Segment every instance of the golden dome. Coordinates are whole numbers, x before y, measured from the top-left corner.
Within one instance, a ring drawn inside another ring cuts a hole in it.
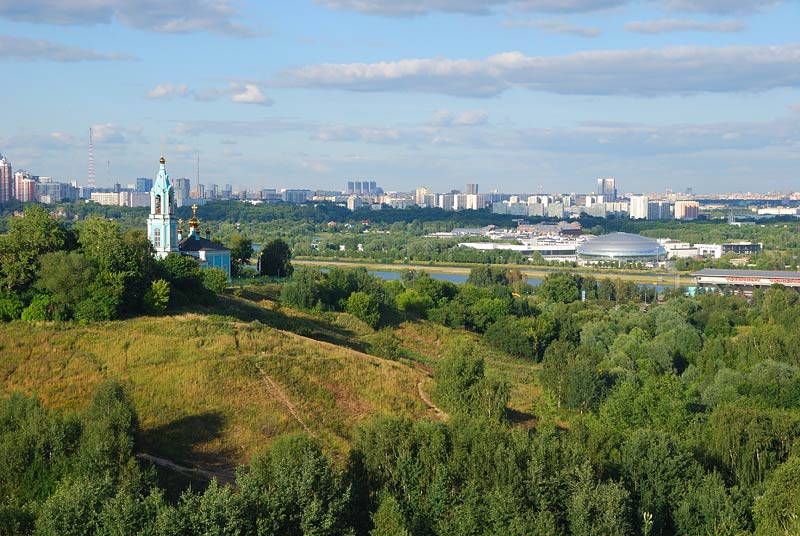
[[[160,164],[165,164],[165,158],[162,156],[160,159]]]

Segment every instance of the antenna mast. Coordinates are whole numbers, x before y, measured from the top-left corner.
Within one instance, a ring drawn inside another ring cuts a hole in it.
[[[89,131],[89,154],[88,171],[88,175],[87,182],[88,188],[93,189],[96,187],[95,178],[94,164],[93,153],[93,142],[92,129],[90,126]]]

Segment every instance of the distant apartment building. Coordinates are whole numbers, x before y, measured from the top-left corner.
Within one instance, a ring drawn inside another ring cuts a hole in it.
[[[474,195],[478,194],[478,184],[476,183],[469,183],[471,184],[467,184],[467,189],[466,193],[469,195]]]
[[[36,200],[42,203],[49,204],[64,202],[71,202],[79,199],[79,189],[70,184],[53,181],[52,177],[45,177],[39,177],[39,182],[35,184],[35,194]]]
[[[695,201],[688,201],[682,200],[680,201],[676,201],[674,205],[674,218],[678,220],[690,220],[697,219],[699,214],[699,203]]]
[[[14,173],[14,198],[22,202],[31,202],[36,200],[36,185],[38,181],[37,177],[30,175],[27,171],[19,170]]]
[[[304,203],[312,196],[312,192],[308,190],[287,189],[282,192],[282,201],[290,203]]]
[[[603,197],[603,201],[597,201],[600,202],[614,202],[617,198],[617,191],[615,178],[610,177],[606,178],[597,178],[597,187],[596,194]]]
[[[153,180],[149,178],[137,178],[136,181],[135,191],[138,193],[149,193],[152,188],[153,184]]]
[[[673,204],[665,201],[650,201],[648,204],[648,209],[647,220],[665,220],[672,219],[673,215]]]
[[[648,219],[648,208],[649,200],[648,196],[642,195],[635,195],[630,197],[630,206],[629,217],[632,219]]]
[[[12,164],[0,153],[0,203],[6,203],[12,200],[14,196],[13,187],[14,189],[14,177],[12,171]]]

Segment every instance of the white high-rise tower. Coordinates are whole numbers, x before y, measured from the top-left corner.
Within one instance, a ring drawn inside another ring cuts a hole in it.
[[[165,158],[161,156],[158,175],[151,190],[151,211],[147,221],[148,236],[158,256],[163,259],[171,252],[178,252],[177,220],[175,215],[176,207],[174,192],[165,168]]]

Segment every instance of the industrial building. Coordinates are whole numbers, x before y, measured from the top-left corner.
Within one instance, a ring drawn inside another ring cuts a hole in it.
[[[732,290],[741,291],[747,294],[756,289],[770,287],[777,284],[792,288],[800,288],[800,272],[786,271],[743,270],[729,269],[711,269],[707,268],[693,274],[697,288],[720,290],[718,291]]]

